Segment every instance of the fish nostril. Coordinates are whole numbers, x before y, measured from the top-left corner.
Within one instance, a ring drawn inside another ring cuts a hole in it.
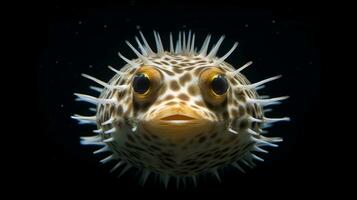
[[[161,120],[194,120],[195,118],[184,115],[174,114],[176,115],[172,115],[165,117],[161,118]]]

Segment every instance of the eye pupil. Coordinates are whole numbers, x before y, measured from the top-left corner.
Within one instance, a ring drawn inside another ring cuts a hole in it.
[[[218,75],[212,80],[211,85],[211,87],[214,92],[218,95],[223,95],[228,89],[228,83],[226,79],[222,75]]]
[[[133,80],[133,87],[134,91],[140,94],[143,94],[149,90],[150,86],[150,81],[148,77],[145,74],[141,73],[136,75],[135,76]]]

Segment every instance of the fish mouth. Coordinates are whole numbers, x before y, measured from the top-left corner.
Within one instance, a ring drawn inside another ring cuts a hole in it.
[[[195,118],[189,116],[178,114],[175,114],[161,118],[161,120],[167,121],[167,120],[171,121],[172,120],[194,120]]]
[[[200,114],[200,112],[187,105],[178,104],[173,106],[168,106],[164,108],[157,111],[150,119],[143,122],[142,125],[145,132],[148,132],[161,138],[165,138],[169,139],[173,142],[181,141],[182,138],[192,137],[199,134],[207,133],[213,125],[210,121]]]
[[[186,105],[179,104],[177,105],[169,106],[162,109],[157,112],[156,114],[150,121],[158,125],[164,125],[162,126],[172,125],[173,127],[182,125],[195,124],[200,122],[204,118],[197,111]]]
[[[163,124],[167,123],[172,124],[181,124],[194,123],[192,122],[197,121],[197,119],[193,117],[181,114],[173,114],[168,116],[160,118],[161,123]]]

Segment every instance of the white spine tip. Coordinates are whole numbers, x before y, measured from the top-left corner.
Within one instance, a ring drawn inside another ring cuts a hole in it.
[[[103,141],[104,143],[113,142],[115,139],[112,137],[104,140]]]
[[[228,129],[229,132],[234,134],[238,134],[239,133],[231,128]]]

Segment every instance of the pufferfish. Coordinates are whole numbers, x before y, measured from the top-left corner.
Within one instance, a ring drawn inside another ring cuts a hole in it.
[[[89,86],[101,94],[97,97],[76,93],[78,101],[88,102],[95,105],[91,110],[97,113],[93,116],[75,115],[71,118],[78,120],[80,124],[94,124],[98,128],[93,131],[96,135],[87,137],[81,137],[81,145],[98,145],[103,146],[93,154],[103,154],[110,151],[109,156],[99,161],[103,163],[114,162],[112,172],[119,171],[119,177],[133,167],[141,172],[140,181],[143,185],[151,175],[159,178],[166,187],[172,179],[178,185],[189,181],[196,185],[198,176],[206,174],[210,174],[220,179],[219,170],[228,166],[233,166],[244,172],[243,164],[251,167],[255,166],[254,160],[263,161],[255,152],[267,153],[263,146],[277,147],[277,143],[283,140],[279,137],[270,137],[266,136],[267,131],[263,129],[278,121],[289,121],[289,117],[275,118],[268,118],[263,114],[270,110],[268,106],[281,103],[287,96],[272,98],[258,95],[257,91],[263,87],[265,83],[278,79],[279,75],[251,84],[241,71],[253,63],[249,62],[237,69],[224,60],[237,48],[237,41],[233,46],[222,58],[216,55],[219,48],[224,39],[223,35],[213,47],[209,49],[211,35],[207,36],[198,52],[195,46],[195,34],[179,32],[175,46],[171,32],[169,38],[169,50],[164,49],[160,35],[154,31],[156,51],[152,50],[144,36],[140,30],[140,39],[135,37],[139,50],[126,40],[126,43],[138,57],[131,60],[118,53],[127,64],[119,70],[108,66],[115,74],[107,83],[85,74],[81,74],[102,87]]]

